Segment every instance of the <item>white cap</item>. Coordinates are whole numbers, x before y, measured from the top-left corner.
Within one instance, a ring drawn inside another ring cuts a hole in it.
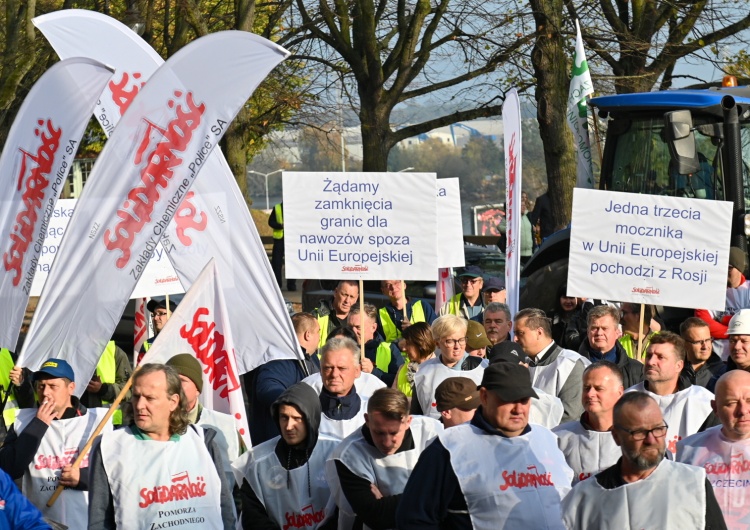
[[[727,331],[727,335],[750,335],[750,309],[742,309],[732,317],[729,323]]]

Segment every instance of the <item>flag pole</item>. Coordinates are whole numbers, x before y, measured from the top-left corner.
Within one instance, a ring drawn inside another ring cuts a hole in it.
[[[639,331],[638,348],[635,357],[639,362],[643,362],[641,358],[641,351],[643,343],[643,334],[642,332],[644,327],[645,311],[645,305],[641,302],[640,308]]]
[[[74,462],[71,467],[78,468],[90,450],[96,437],[100,435],[105,426],[119,406],[120,402],[122,401],[132,385],[135,374],[139,371],[141,367],[137,366],[132,373],[130,377],[118,395],[112,403],[108,411],[94,431]],[[51,508],[66,487],[62,485],[58,485],[46,505]]]
[[[361,350],[360,357],[360,365],[365,354],[365,347],[364,334],[365,324],[364,303],[364,299],[363,280],[359,278],[359,291],[360,295],[359,297],[360,319],[360,346]]]

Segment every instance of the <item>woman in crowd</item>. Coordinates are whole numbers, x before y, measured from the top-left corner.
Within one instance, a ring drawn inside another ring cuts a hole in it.
[[[406,353],[407,361],[400,369],[394,381],[393,387],[399,389],[410,399],[413,393],[414,377],[421,364],[425,361],[434,358],[435,354],[436,343],[433,338],[430,325],[425,322],[418,322],[408,327],[403,331],[404,347]]]

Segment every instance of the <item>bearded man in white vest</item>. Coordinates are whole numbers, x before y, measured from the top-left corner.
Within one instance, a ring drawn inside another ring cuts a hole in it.
[[[620,449],[615,442],[611,432],[613,425],[613,412],[614,406],[624,392],[622,375],[616,364],[608,361],[597,361],[584,370],[582,381],[582,401],[584,412],[579,419],[560,425],[552,430],[558,437],[558,444],[565,457],[568,464],[574,471],[574,484],[613,465],[620,456]]]
[[[50,358],[43,363],[39,371],[34,374],[32,379],[39,404],[37,409],[20,409],[0,452],[0,467],[14,479],[23,478],[22,491],[46,518],[62,523],[71,528],[84,528],[88,525],[87,510],[88,500],[86,492],[89,488],[88,472],[89,458],[83,460],[79,469],[71,465],[107,412],[104,408],[86,409],[74,395],[76,386],[74,371],[68,363],[61,359]],[[61,496],[51,508],[46,505],[58,485],[66,486]],[[110,420],[104,428],[111,431],[112,425]]]
[[[365,425],[344,439],[331,456],[325,469],[339,508],[339,528],[395,528],[395,514],[405,485],[421,453],[443,428],[438,421],[422,416],[411,417],[408,400],[399,389],[384,388],[375,392],[368,402]]]
[[[564,524],[570,530],[641,528],[678,529],[686,528],[725,529],[726,525],[704,469],[675,462],[665,458],[668,425],[664,420],[659,406],[651,396],[644,392],[629,392],[622,396],[614,407],[614,428],[611,432],[623,455],[616,464],[588,479],[578,483],[563,501]]]
[[[675,333],[665,331],[653,336],[645,357],[643,369],[645,381],[632,387],[626,391],[644,391],[651,395],[661,408],[662,414],[669,427],[666,440],[666,447],[672,454],[676,454],[676,444],[681,439],[719,424],[719,420],[714,414],[711,407],[713,394],[705,388],[691,384],[688,379],[680,377],[686,358],[686,350],[684,340]]]
[[[514,340],[521,346],[527,358],[533,386],[557,397],[562,401],[564,411],[561,421],[565,422],[577,419],[583,412],[581,401],[581,379],[584,368],[589,365],[590,361],[572,350],[564,349],[555,343],[552,338],[551,321],[542,310],[531,308],[519,311],[514,317]]]
[[[231,487],[234,488],[234,477],[231,465],[246,449],[243,441],[237,429],[236,423],[231,415],[205,408],[198,401],[203,388],[202,367],[199,360],[191,354],[183,353],[171,357],[166,364],[176,370],[181,381],[183,391],[187,400],[187,410],[190,423],[214,429],[216,433],[214,440],[222,454],[224,462],[226,475]]]
[[[732,529],[748,528],[748,508],[747,501],[750,497],[750,373],[743,370],[733,370],[722,376],[717,382],[715,399],[712,406],[722,425],[711,428],[680,441],[677,445],[677,461],[703,468],[714,491],[728,527]]]
[[[325,474],[326,461],[338,444],[338,440],[319,433],[321,414],[320,404],[314,390],[308,385],[299,382],[288,389],[272,404],[271,413],[279,428],[280,435],[257,446],[233,463],[240,489],[242,501],[242,527],[248,529],[324,529],[335,528],[335,504]]]
[[[446,429],[422,453],[406,485],[396,518],[396,527],[400,530],[414,530],[428,528],[448,528],[452,530],[545,529],[563,530],[560,500],[569,492],[573,474],[557,445],[556,436],[543,426],[527,424],[532,398],[537,396],[531,385],[527,368],[518,364],[502,362],[488,367],[484,372],[480,387],[480,405],[471,422]]]
[[[189,424],[187,413],[187,402],[179,376],[173,367],[150,363],[144,365],[133,374],[132,397],[134,424],[101,436],[92,449],[89,497],[89,530],[125,529],[186,528],[217,529],[233,528],[235,524],[234,506],[229,485],[225,475],[222,454],[214,440],[216,431]]]

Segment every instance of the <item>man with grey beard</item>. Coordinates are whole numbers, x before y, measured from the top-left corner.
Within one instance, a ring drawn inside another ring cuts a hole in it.
[[[612,522],[616,520],[618,528],[686,528],[727,529],[724,519],[704,469],[683,464],[665,459],[667,426],[657,402],[646,392],[631,392],[623,395],[614,407],[612,436],[622,451],[622,456],[615,465],[588,479],[578,483],[562,502],[564,524],[569,529],[612,528]],[[638,510],[631,509],[633,498],[640,501]]]

